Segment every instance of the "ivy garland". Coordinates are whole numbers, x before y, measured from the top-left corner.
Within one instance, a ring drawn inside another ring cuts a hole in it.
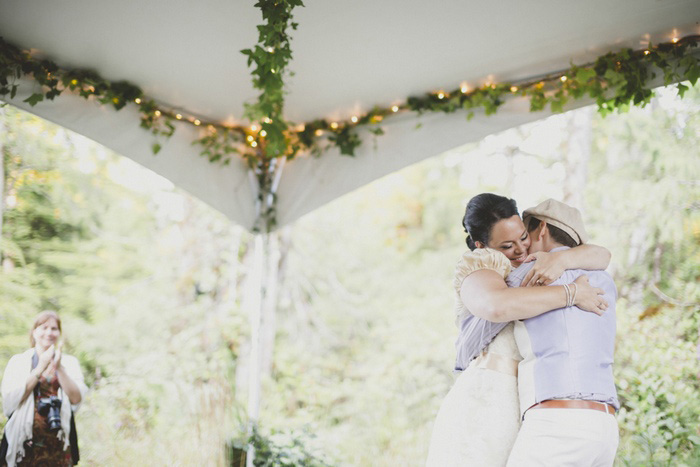
[[[24,101],[33,106],[45,100],[52,100],[66,90],[119,110],[128,104],[138,106],[142,127],[151,131],[156,138],[152,148],[155,154],[160,150],[162,139],[173,135],[177,121],[203,127],[200,137],[192,143],[202,147],[201,155],[214,163],[229,164],[233,155],[243,156],[257,173],[267,172],[270,160],[281,157],[292,159],[302,151],[318,156],[334,145],[344,155],[353,156],[362,142],[360,132],[364,129],[378,135],[382,135],[381,121],[398,113],[454,112],[465,109],[467,119],[473,118],[476,109],[483,109],[486,115],[495,114],[510,96],[523,96],[529,99],[531,112],[542,110],[549,106],[553,112],[561,112],[567,102],[588,96],[595,99],[599,112],[606,114],[617,109],[626,110],[630,104],[645,106],[653,95],[651,83],[659,70],[663,75],[665,85],[676,81],[681,98],[688,87],[681,82],[688,81],[694,86],[700,76],[700,62],[691,52],[700,42],[700,36],[693,35],[639,50],[625,49],[603,55],[593,62],[550,74],[540,79],[511,83],[487,84],[471,90],[464,86],[450,91],[432,92],[406,99],[405,103],[388,107],[378,106],[347,121],[332,121],[320,119],[298,125],[286,122],[283,115],[286,68],[292,57],[288,28],[296,29],[298,25],[292,21],[292,8],[303,5],[302,0],[260,0],[255,6],[261,9],[266,24],[258,26],[259,42],[254,48],[240,51],[248,57],[248,64],[257,66],[252,72],[254,87],[262,91],[256,103],[246,105],[245,116],[255,123],[249,126],[225,125],[193,116],[185,116],[176,109],[160,104],[144,94],[138,86],[125,81],[108,81],[92,70],[63,69],[51,60],[37,58],[0,38],[0,96],[16,97],[18,78],[31,76],[40,88]]]

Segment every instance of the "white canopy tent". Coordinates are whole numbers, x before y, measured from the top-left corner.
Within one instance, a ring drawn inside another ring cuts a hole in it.
[[[535,3],[510,0],[496,3],[450,0],[440,2],[359,0],[352,2],[307,0],[305,7],[293,11],[299,29],[291,32],[294,57],[289,67],[296,75],[288,79],[285,116],[294,123],[321,118],[344,119],[378,105],[389,105],[426,92],[488,82],[515,81],[536,77],[592,60],[606,52],[624,47],[637,48],[700,32],[700,2],[693,0],[637,0],[566,2],[549,0]],[[133,81],[158,102],[210,121],[240,122],[244,104],[256,99],[245,57],[240,51],[257,43],[256,25],[263,22],[253,2],[162,0],[89,1],[85,0],[0,0],[0,35],[17,46],[41,52],[64,68],[90,68],[109,80]],[[527,100],[520,98],[511,100],[491,117],[479,113],[467,123],[465,113],[397,116],[383,123],[386,134],[362,145],[354,158],[342,156],[334,148],[319,158],[299,157],[286,164],[277,192],[277,225],[285,225],[331,200],[392,171],[495,132],[547,116],[546,112],[530,113]],[[137,110],[133,105],[117,111],[66,93],[51,102],[42,102],[32,108],[23,101],[37,85],[27,79],[10,103],[89,137],[159,173],[227,215],[230,219],[250,229],[255,221],[256,188],[241,159],[226,167],[211,163],[199,155],[200,148],[191,144],[199,129],[182,123],[157,156],[152,154],[153,135],[138,126]],[[590,103],[578,100],[571,107]]]

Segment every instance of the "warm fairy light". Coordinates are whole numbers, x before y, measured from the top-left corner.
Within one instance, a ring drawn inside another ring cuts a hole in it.
[[[139,98],[137,98],[133,101],[137,104],[141,104],[141,99]]]
[[[315,135],[317,136],[321,136],[323,134],[323,130],[322,129],[318,129],[315,131]]]
[[[399,107],[396,105],[395,105],[391,107],[392,112],[396,113],[397,111],[398,113]]]
[[[567,77],[566,76],[562,76],[561,75],[560,80],[563,82],[567,81]]]
[[[177,115],[175,116],[177,120],[181,120],[183,117],[182,115],[178,113],[179,114],[175,114]]]
[[[358,118],[357,116],[353,116],[352,115],[351,120],[353,123],[357,123],[358,122]]]
[[[443,99],[445,96],[446,95],[442,92],[439,92],[437,95],[438,99]]]
[[[250,131],[256,132],[258,129],[257,125],[251,125],[250,129],[252,130]]]
[[[332,122],[331,121],[330,126],[333,129],[337,129],[339,125],[338,124],[337,122]]]
[[[275,50],[274,47],[270,46],[266,48],[266,51],[269,53],[274,53]]]
[[[271,124],[272,122],[272,121],[269,117],[265,117],[263,120],[263,122],[267,124]]]
[[[247,138],[248,142],[252,142],[254,141],[254,137],[252,135],[248,135]]]
[[[162,113],[161,112],[160,110],[156,110],[154,113],[154,114],[156,117],[160,117]]]
[[[460,90],[463,94],[465,94],[467,93],[469,89],[467,85],[466,84],[462,84]]]
[[[276,73],[276,71],[273,67],[273,69],[271,69],[271,73],[274,74]]]
[[[258,146],[256,145],[258,145],[256,141],[252,141],[250,145],[254,148]]]
[[[299,132],[301,132],[305,131],[305,126],[304,124],[300,124],[296,127],[296,131]]]
[[[199,119],[195,119],[193,123],[194,123],[194,125],[198,126],[202,123],[201,122]]]
[[[496,84],[494,83],[490,85],[491,89],[496,89]]]
[[[261,130],[263,131],[259,131],[261,132],[259,133],[261,137],[266,137],[267,133],[265,130]]]
[[[646,55],[650,54],[650,51],[649,50],[645,50],[644,53],[644,55]]]
[[[518,91],[518,87],[516,86],[511,86],[510,91],[514,93]]]
[[[78,84],[78,80],[77,79],[73,79],[71,82],[72,86],[73,84],[74,86]]]
[[[674,44],[679,42],[679,38],[677,37],[673,37],[675,38],[672,38],[671,42],[674,43]]]

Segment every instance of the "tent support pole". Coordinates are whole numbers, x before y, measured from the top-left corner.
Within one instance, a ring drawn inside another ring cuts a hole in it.
[[[261,376],[261,324],[264,289],[263,267],[265,263],[267,234],[257,233],[254,238],[254,254],[251,280],[250,285],[250,313],[251,343],[248,384],[248,435],[252,436],[254,430],[257,426],[260,408]],[[248,447],[246,459],[246,467],[253,467],[255,452],[252,442]]]

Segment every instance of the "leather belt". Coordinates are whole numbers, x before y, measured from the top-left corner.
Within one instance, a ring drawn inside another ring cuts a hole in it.
[[[614,407],[609,404],[595,401],[583,400],[559,399],[551,399],[536,404],[532,406],[527,410],[541,408],[565,408],[586,409],[590,409],[599,411],[614,415],[616,411]]]
[[[491,353],[484,351],[472,361],[469,365],[477,368],[488,369],[508,375],[517,376],[518,372],[518,361],[512,358],[494,353]]]

